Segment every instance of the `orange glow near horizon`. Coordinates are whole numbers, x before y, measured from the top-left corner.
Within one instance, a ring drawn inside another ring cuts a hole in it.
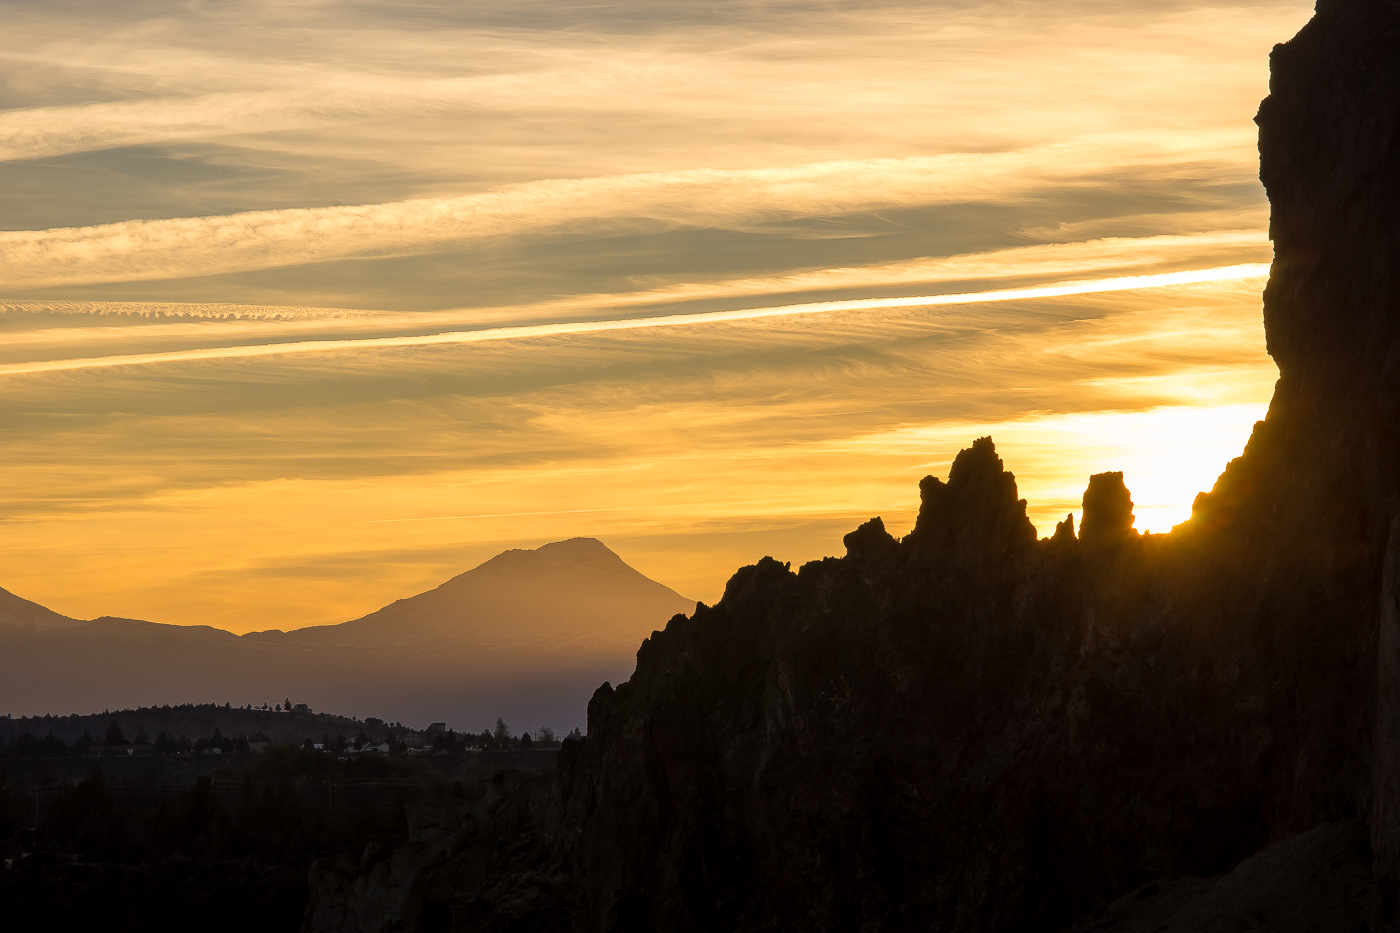
[[[1090,473],[1124,470],[1140,529],[1166,533],[1245,444],[1278,375],[1264,348],[1260,296],[1271,255],[1251,117],[1267,89],[1267,52],[1307,20],[1307,2],[1055,4],[714,5],[421,4],[422,18],[385,5],[269,4],[247,0],[147,14],[79,0],[84,16],[25,6],[0,42],[7,98],[0,111],[0,481],[0,587],[74,617],[113,615],[246,631],[341,622],[434,586],[506,549],[596,536],[640,571],[689,597],[714,602],[732,571],[767,554],[796,563],[842,553],[841,536],[877,513],[897,535],[913,526],[922,475],[944,475],[959,449],[990,433],[1042,536],[1078,504]]]
[[[766,554],[797,562],[841,553],[840,536],[876,513],[898,534],[912,526],[920,476],[945,473],[953,455],[977,436],[992,434],[1042,534],[1077,506],[1089,473],[1122,468],[1135,497],[1139,529],[1164,532],[1188,515],[1191,501],[1240,450],[1261,415],[1276,371],[1262,351],[1242,358],[1240,345],[1260,343],[1256,278],[1040,299],[1032,314],[1008,301],[963,307],[960,317],[919,308],[849,309],[817,329],[798,316],[457,346],[450,361],[486,381],[524,366],[575,377],[568,385],[497,397],[387,401],[245,421],[238,413],[125,420],[103,455],[133,475],[106,476],[108,502],[96,512],[78,505],[10,525],[10,564],[41,585],[23,594],[72,615],[116,614],[212,624],[238,631],[342,621],[438,583],[501,550],[579,535],[599,537],[644,572],[692,598],[715,601],[732,569]],[[306,379],[305,363],[315,359],[320,378],[340,380],[379,365],[398,372],[440,369],[448,360],[423,360],[421,348],[400,348],[396,359],[341,355],[276,357],[250,373],[245,360],[171,362],[160,368],[160,389],[238,378]],[[200,465],[168,463],[164,488],[143,488],[141,450],[163,431],[183,436],[178,447],[223,459],[238,456],[224,445],[267,447],[262,474],[213,485],[182,479]],[[679,357],[721,363],[750,351],[774,361],[765,374],[734,373],[697,386],[669,365]],[[323,465],[317,477],[279,476],[278,448],[300,433],[289,458],[362,444],[348,463]],[[21,376],[30,392],[83,382],[94,390],[131,377],[117,368]],[[1016,360],[1016,392],[985,400],[976,366],[988,359]],[[433,466],[409,477],[377,463],[407,449]],[[68,463],[68,476],[10,474],[38,490],[58,479],[79,484],[92,466]],[[942,398],[921,401],[908,385],[943,373]],[[939,411],[975,411],[988,404],[1005,413],[996,418],[938,418]],[[449,463],[458,444],[478,445],[466,466]],[[484,440],[472,421],[498,425],[495,438]],[[72,587],[82,567],[102,585]],[[447,436],[431,436],[430,427],[456,423]],[[856,385],[866,409],[849,405]]]

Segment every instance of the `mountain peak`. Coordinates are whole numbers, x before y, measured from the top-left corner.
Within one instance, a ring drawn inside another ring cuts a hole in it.
[[[596,538],[577,537],[546,544],[534,549],[519,548],[507,550],[476,567],[448,581],[443,586],[451,586],[457,581],[474,575],[489,574],[495,571],[516,571],[531,572],[571,566],[589,566],[613,572],[636,572],[619,556]]]
[[[473,648],[481,651],[519,648],[630,651],[654,629],[663,626],[672,615],[692,609],[694,603],[634,569],[596,537],[575,537],[530,549],[512,548],[424,593],[395,602],[364,617],[338,625],[307,628],[282,634],[262,633],[259,638],[323,647]]]
[[[534,549],[511,549],[498,556],[509,554],[528,554],[546,557],[587,556],[600,557],[622,562],[621,558],[598,539],[589,537],[576,537],[542,545]]]
[[[18,596],[0,587],[0,624],[32,631],[44,631],[52,629],[65,628],[83,624],[82,620],[73,619]]]
[[[586,551],[607,554],[615,557],[618,556],[598,539],[590,537],[576,537],[546,544],[534,550],[539,552]]]

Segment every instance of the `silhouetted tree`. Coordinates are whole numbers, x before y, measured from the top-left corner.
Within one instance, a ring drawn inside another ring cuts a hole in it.
[[[61,757],[67,755],[69,751],[68,746],[51,731],[42,737],[36,737],[27,731],[18,736],[11,735],[6,743],[5,756],[16,758]]]
[[[507,724],[502,717],[498,717],[496,721],[493,738],[499,742],[507,742],[511,739]]]
[[[118,746],[128,744],[124,735],[117,722],[113,720],[106,731],[104,737],[103,744],[107,746]]]

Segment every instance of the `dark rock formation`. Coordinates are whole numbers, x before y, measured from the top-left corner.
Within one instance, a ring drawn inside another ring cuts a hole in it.
[[[1164,882],[1153,882],[1105,906],[1072,927],[1072,933],[1112,930],[1116,933],[1200,933],[1204,931],[1251,930],[1266,933],[1290,933],[1306,931],[1336,931],[1348,933],[1369,928],[1368,915],[1375,884],[1366,828],[1355,821],[1324,824],[1261,850],[1216,880],[1187,876]]]
[[[1122,544],[1135,533],[1133,527],[1135,520],[1130,492],[1125,486],[1122,472],[1108,472],[1092,475],[1082,501],[1083,517],[1079,538],[1087,547],[1111,547]]]
[[[768,559],[736,573],[719,605],[676,617],[642,644],[631,680],[593,695],[587,739],[568,744],[553,782],[523,805],[469,810],[410,854],[392,890],[408,893],[392,913],[362,909],[389,889],[352,865],[319,887],[311,930],[421,929],[630,931],[733,930],[1051,930],[1121,921],[1121,929],[1205,929],[1287,913],[1289,930],[1380,929],[1394,925],[1400,848],[1400,348],[1400,5],[1393,0],[1321,0],[1315,20],[1274,54],[1272,94],[1260,110],[1262,175],[1274,205],[1275,268],[1264,300],[1268,341],[1282,373],[1268,417],[1185,524],[1169,535],[1137,536],[1121,474],[1092,477],[1079,540],[1070,521],[1039,542],[989,437],[958,455],[947,482],[925,478],[917,527],[897,543],[876,519],[847,536],[848,555],[792,569]]]

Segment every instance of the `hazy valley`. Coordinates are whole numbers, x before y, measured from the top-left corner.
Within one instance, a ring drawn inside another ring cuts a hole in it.
[[[695,604],[635,571],[597,540],[577,538],[529,550],[510,550],[426,593],[400,600],[363,618],[338,625],[237,635],[207,626],[166,625],[126,619],[75,620],[0,590],[0,648],[10,669],[0,684],[0,708],[15,716],[182,703],[276,704],[290,695],[318,710],[414,723],[446,721],[463,730],[489,726],[498,715],[527,729],[549,724],[562,733],[585,724],[586,698],[600,682],[625,680],[634,664],[637,644],[675,614],[693,610]]]

